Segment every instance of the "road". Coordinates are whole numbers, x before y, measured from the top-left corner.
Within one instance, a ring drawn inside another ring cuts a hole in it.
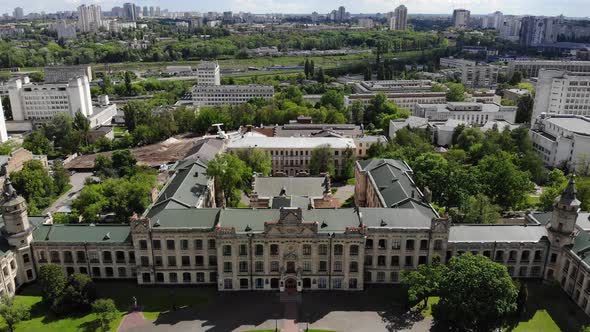
[[[54,213],[63,211],[68,213],[71,208],[71,204],[73,200],[77,197],[84,186],[85,180],[93,174],[89,172],[80,172],[76,173],[70,177],[70,183],[73,187],[65,193],[56,200],[49,208],[44,211],[44,214],[48,212]]]

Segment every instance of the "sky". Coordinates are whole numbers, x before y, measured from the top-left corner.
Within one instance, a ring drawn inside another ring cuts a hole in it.
[[[0,13],[12,13],[13,9],[18,6],[24,8],[26,14],[30,12],[50,12],[72,10],[82,4],[98,4],[102,6],[103,11],[108,10],[114,6],[121,6],[125,2],[133,2],[137,5],[144,6],[158,6],[174,11],[195,11],[202,12],[213,11],[220,12],[230,10],[234,12],[271,13],[309,13],[316,11],[321,14],[326,13],[342,5],[351,13],[383,13],[391,11],[400,4],[407,5],[409,13],[430,13],[434,14],[451,13],[453,9],[458,8],[470,9],[473,14],[482,14],[489,13],[499,10],[506,14],[524,15],[522,14],[554,16],[561,14],[572,17],[590,17],[590,0],[443,0],[326,0],[318,2],[317,0],[172,0],[51,0],[0,0]]]

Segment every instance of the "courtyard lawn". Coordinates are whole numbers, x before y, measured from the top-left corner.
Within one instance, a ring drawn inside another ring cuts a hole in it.
[[[562,331],[546,310],[537,310],[531,320],[527,321],[522,321],[511,331],[518,332],[536,332],[540,331],[551,332],[557,332]]]
[[[140,287],[133,281],[124,282],[96,282],[98,296],[113,299],[119,311],[118,319],[112,323],[109,331],[116,332],[119,325],[125,313],[129,310],[134,296],[137,298],[138,304],[144,312],[145,319],[156,320],[160,313],[168,311],[174,306],[179,307],[185,306],[198,307],[205,305],[215,293],[215,289],[211,288],[191,287],[152,287],[148,286]],[[95,315],[91,313],[70,315],[62,317],[56,317],[50,314],[48,309],[41,301],[40,288],[35,284],[25,287],[16,298],[16,301],[31,306],[31,319],[17,324],[16,332],[33,332],[37,331],[50,332],[74,331],[85,332],[91,332],[98,331],[98,322]],[[0,325],[0,330],[6,324],[2,321]]]
[[[52,332],[70,331],[77,332],[93,332],[99,330],[99,326],[98,321],[95,315],[91,313],[87,314],[73,315],[62,317],[55,317],[49,313],[46,307],[42,302],[41,296],[32,296],[18,295],[15,301],[19,303],[23,303],[31,307],[31,319],[20,323],[16,325],[15,332],[37,332],[35,331]],[[123,312],[119,312],[117,319],[110,326],[109,332],[116,332],[124,314]],[[5,322],[1,320],[0,325],[0,329],[6,330]]]

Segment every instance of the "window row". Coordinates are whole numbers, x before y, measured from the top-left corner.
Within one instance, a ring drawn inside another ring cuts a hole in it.
[[[101,251],[100,253],[96,251],[63,251],[51,250],[49,253],[49,262],[54,263],[84,263],[88,262],[93,263],[98,263],[109,264],[115,262],[119,264],[135,263],[135,251],[115,251],[114,256],[112,251]],[[46,251],[38,251],[39,262],[47,262]],[[29,258],[27,254],[26,259],[23,255],[23,260],[27,263]]]

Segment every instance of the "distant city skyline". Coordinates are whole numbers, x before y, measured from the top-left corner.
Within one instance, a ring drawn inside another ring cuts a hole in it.
[[[498,10],[506,14],[521,15],[537,15],[554,16],[562,14],[571,17],[590,17],[590,8],[587,0],[566,0],[562,1],[546,0],[401,0],[364,0],[350,1],[330,0],[319,3],[311,0],[221,0],[213,2],[191,3],[187,6],[186,0],[137,0],[132,2],[140,6],[156,6],[173,11],[193,11],[200,12],[217,11],[249,12],[258,14],[271,13],[300,14],[317,12],[323,15],[340,6],[345,6],[347,11],[353,14],[364,13],[385,13],[393,10],[402,3],[408,7],[408,14],[452,14],[453,9],[463,8],[470,10],[472,14],[487,14]],[[75,11],[80,4],[97,4],[101,6],[103,11],[108,11],[115,6],[122,6],[125,1],[106,0],[102,1],[66,0],[58,0],[43,2],[36,0],[4,0],[0,5],[0,14],[7,13],[12,15],[15,7],[23,7],[25,15],[32,12],[38,12]]]

